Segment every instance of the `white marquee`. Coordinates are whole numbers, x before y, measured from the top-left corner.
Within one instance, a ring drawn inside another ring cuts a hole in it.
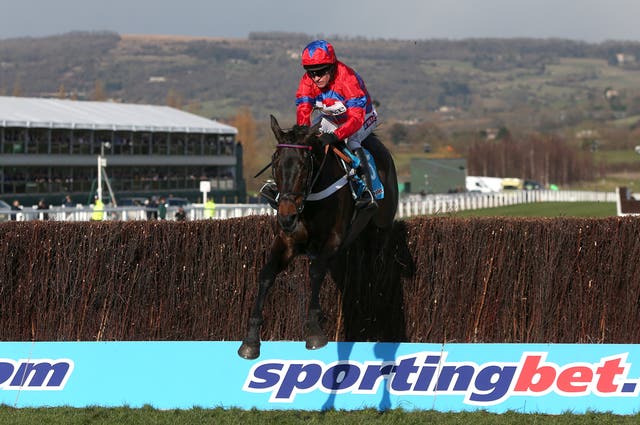
[[[237,128],[166,106],[89,101],[77,101],[62,99],[35,98],[0,96],[0,127],[54,128],[65,129],[77,129],[121,131],[179,132],[196,133],[237,134]]]

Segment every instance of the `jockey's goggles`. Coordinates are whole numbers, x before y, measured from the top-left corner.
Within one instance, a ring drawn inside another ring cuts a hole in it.
[[[306,71],[309,76],[309,77],[313,78],[317,77],[321,77],[328,73],[331,69],[332,65],[329,65],[324,67],[316,69],[307,69]]]

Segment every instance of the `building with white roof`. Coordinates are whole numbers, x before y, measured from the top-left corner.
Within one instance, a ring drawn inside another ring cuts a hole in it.
[[[80,203],[90,199],[95,190],[97,174],[96,158],[102,152],[106,158],[110,183],[117,197],[174,195],[187,197],[194,201],[198,195],[200,181],[210,181],[214,198],[227,201],[245,198],[246,193],[242,172],[242,149],[236,142],[237,128],[166,106],[127,104],[122,103],[0,96],[0,197],[23,199],[27,202],[44,197],[55,205],[68,193]]]

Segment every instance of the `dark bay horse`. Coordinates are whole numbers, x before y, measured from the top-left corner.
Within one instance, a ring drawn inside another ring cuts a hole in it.
[[[322,315],[319,300],[320,288],[327,272],[333,265],[336,257],[364,230],[371,231],[376,228],[390,230],[396,213],[398,198],[398,188],[395,166],[390,153],[374,134],[363,141],[363,146],[373,155],[379,176],[384,187],[384,198],[378,201],[378,209],[355,210],[354,201],[348,184],[326,197],[322,195],[329,186],[337,186],[346,173],[334,151],[322,145],[318,137],[318,127],[295,126],[289,130],[281,129],[276,119],[271,115],[271,128],[278,142],[272,158],[272,173],[280,193],[277,212],[278,232],[271,246],[268,261],[260,271],[258,281],[258,292],[250,315],[248,330],[238,353],[243,358],[254,359],[260,356],[260,332],[263,321],[262,312],[266,296],[276,277],[297,255],[306,255],[310,258],[309,270],[311,293],[305,326],[307,350],[324,347],[328,341],[320,325]]]

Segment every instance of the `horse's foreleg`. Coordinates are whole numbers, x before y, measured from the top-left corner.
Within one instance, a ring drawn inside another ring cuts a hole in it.
[[[326,336],[322,329],[320,322],[322,318],[322,313],[320,305],[320,289],[327,271],[327,265],[325,260],[319,259],[312,261],[309,269],[311,285],[311,294],[307,316],[307,321],[305,325],[306,339],[306,349],[317,349],[325,346],[328,341]]]
[[[274,267],[268,263],[260,272],[259,277],[258,292],[251,311],[247,332],[245,337],[238,351],[239,356],[248,359],[254,359],[259,357],[260,353],[260,334],[263,322],[263,317],[262,312],[267,294],[275,279],[276,272],[273,271]]]
[[[248,359],[254,359],[259,357],[260,353],[260,334],[263,321],[263,307],[269,290],[273,284],[278,273],[286,267],[291,257],[286,245],[279,237],[272,245],[271,252],[269,259],[265,265],[260,271],[258,279],[258,292],[251,311],[247,333],[238,352],[239,356]]]

